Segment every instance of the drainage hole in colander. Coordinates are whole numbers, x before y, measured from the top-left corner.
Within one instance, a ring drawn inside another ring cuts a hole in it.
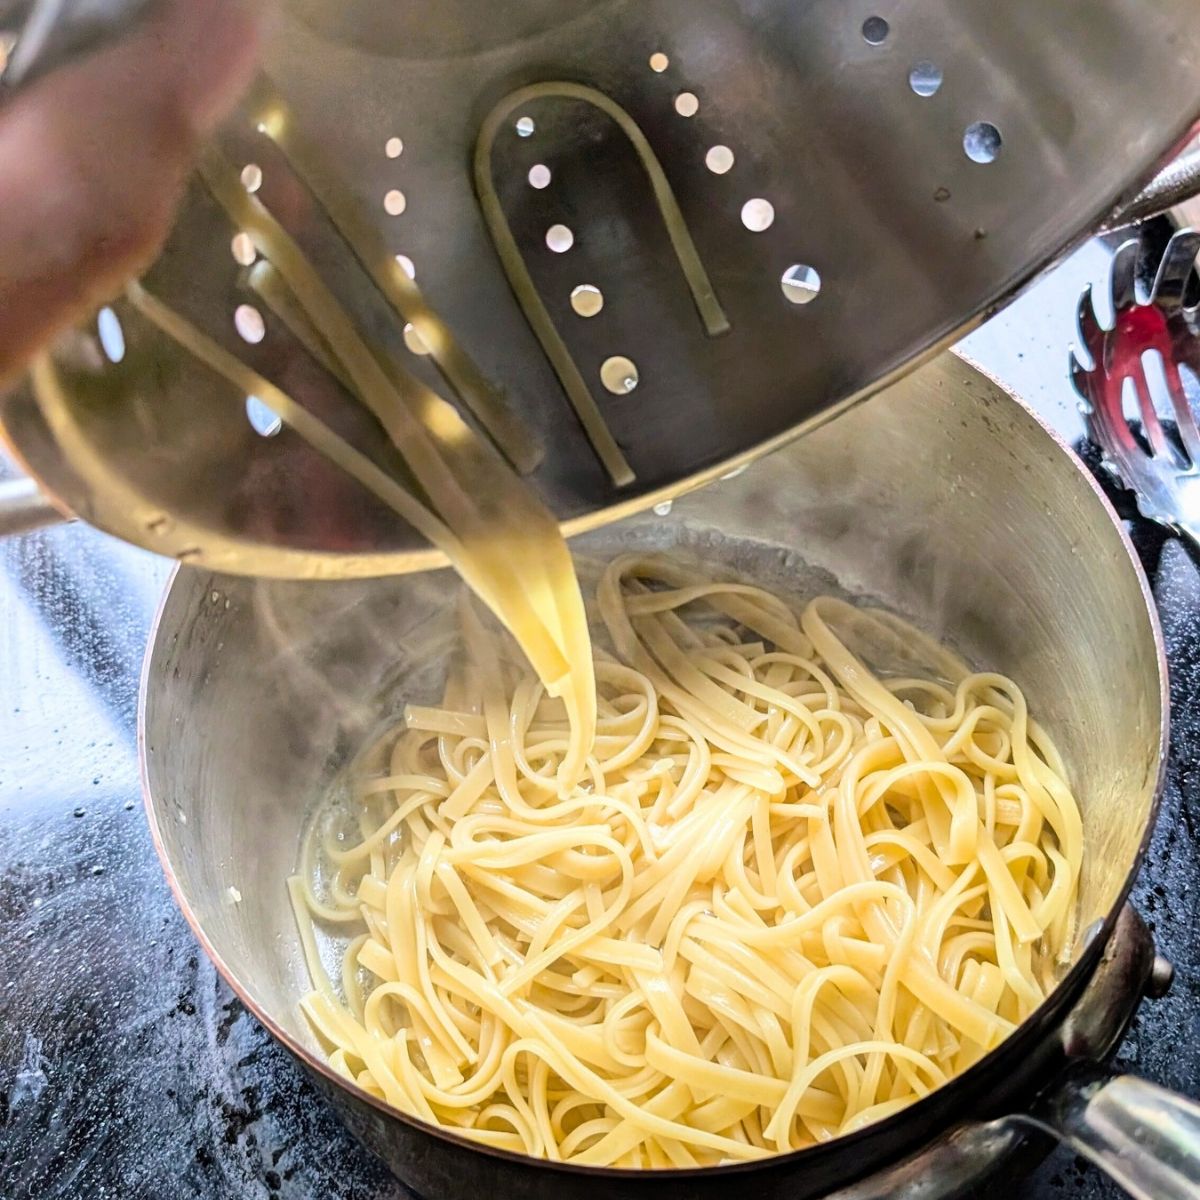
[[[385,153],[387,158],[392,159],[396,159],[400,157],[403,151],[403,140],[394,135],[385,142]]]
[[[430,348],[412,323],[407,323],[403,330],[403,335],[406,345],[411,352],[417,355],[424,356],[431,354]]]
[[[574,243],[574,235],[570,228],[561,224],[555,224],[549,228],[546,234],[546,243],[549,248],[556,253],[564,253],[570,250]]]
[[[265,336],[265,323],[262,314],[252,305],[244,304],[237,307],[234,314],[234,323],[236,331],[243,340],[250,344],[257,344],[262,342]]]
[[[101,346],[106,357],[114,364],[120,363],[125,358],[126,348],[123,330],[116,312],[111,307],[103,307],[97,315],[97,331]]]
[[[699,101],[695,94],[688,92],[682,92],[675,98],[674,105],[676,111],[681,117],[690,118],[695,116],[699,109]]]
[[[278,434],[282,428],[282,419],[256,395],[247,395],[245,403],[245,409],[247,418],[253,430],[262,437],[272,437]]]
[[[915,64],[909,73],[909,84],[912,91],[919,97],[926,98],[934,96],[941,88],[943,81],[943,72],[941,67],[930,61],[924,60]]]
[[[649,65],[652,71],[660,74],[666,71],[670,65],[670,61],[667,55],[661,52],[656,52],[649,57]]]
[[[756,198],[745,202],[741,212],[741,220],[746,229],[752,232],[762,232],[770,228],[775,219],[775,211],[773,205],[767,200],[760,198]]]
[[[613,395],[626,395],[635,390],[639,382],[639,375],[637,367],[629,358],[622,356],[612,356],[601,365],[600,375],[602,384]]]
[[[532,118],[527,116],[523,116],[516,121],[515,128],[517,135],[523,138],[528,138],[535,132],[536,126]]]
[[[722,175],[728,173],[733,167],[735,160],[734,152],[728,147],[723,145],[717,145],[712,147],[707,151],[705,159],[706,166],[713,174]]]
[[[862,35],[868,44],[875,46],[882,45],[886,40],[890,31],[889,23],[883,18],[877,15],[868,17],[862,24]]]
[[[585,318],[595,317],[602,309],[604,305],[604,298],[600,288],[590,284],[581,284],[574,288],[570,295],[570,300],[573,311],[578,315]]]
[[[247,232],[240,232],[234,236],[231,242],[231,252],[234,259],[240,266],[249,266],[253,264],[258,256],[253,240]]]
[[[805,305],[816,299],[821,289],[821,280],[816,268],[803,264],[796,264],[789,267],[783,274],[781,280],[781,287],[784,295],[789,302],[796,305]]]
[[[399,189],[391,189],[384,196],[384,209],[389,216],[399,216],[405,212],[407,205],[406,195]]]
[[[993,162],[1000,152],[1003,142],[1002,135],[996,126],[985,120],[969,125],[964,132],[963,147],[968,158],[977,163],[986,164]]]
[[[415,280],[415,265],[410,257],[404,254],[396,254],[395,259],[405,273],[411,280]]]
[[[260,167],[254,163],[244,165],[240,175],[241,181],[247,192],[253,194],[259,190],[263,181],[263,173]]]
[[[540,190],[547,188],[552,180],[552,174],[549,168],[544,164],[534,164],[528,174],[528,182],[534,188]]]

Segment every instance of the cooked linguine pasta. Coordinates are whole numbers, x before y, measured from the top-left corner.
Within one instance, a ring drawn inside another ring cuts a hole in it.
[[[339,1073],[404,1112],[495,1147],[578,1164],[642,1168],[683,1167],[760,1158],[829,1139],[899,1111],[974,1063],[1038,1007],[1069,950],[1082,850],[1081,822],[1060,758],[1009,678],[977,672],[892,616],[820,597],[799,610],[759,587],[703,578],[664,557],[625,556],[606,567],[593,604],[607,636],[594,652],[595,734],[547,692],[514,643],[465,598],[460,607],[462,646],[438,708],[411,707],[355,777],[351,827],[332,809],[311,825],[291,891],[315,987],[302,1008]],[[349,940],[339,978],[323,970],[317,934],[332,931]]]

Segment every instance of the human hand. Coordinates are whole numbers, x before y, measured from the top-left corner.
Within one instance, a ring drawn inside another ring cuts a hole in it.
[[[262,0],[161,0],[125,39],[35,81],[0,108],[0,385],[10,379],[57,332],[95,310],[153,259],[168,231],[197,143],[212,130],[249,80],[257,59]]]

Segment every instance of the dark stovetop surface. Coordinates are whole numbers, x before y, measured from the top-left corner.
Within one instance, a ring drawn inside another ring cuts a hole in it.
[[[141,655],[167,566],[84,528],[32,536],[0,549],[0,1200],[291,1200],[400,1200],[407,1193],[350,1139],[286,1054],[247,1015],[204,957],[172,901],[151,844],[139,797],[135,736],[136,691]],[[1176,539],[1135,521],[1134,531],[1162,612],[1173,675],[1174,734],[1169,781],[1153,849],[1136,891],[1137,903],[1178,972],[1168,998],[1145,1004],[1120,1053],[1128,1067],[1169,1087],[1195,1093],[1200,1079],[1200,949],[1193,935],[1200,917],[1200,570]],[[1062,365],[1080,283],[1099,273],[1105,256],[1094,246],[1075,258],[971,341],[971,350],[1073,439],[1079,432]],[[1071,1156],[1060,1151],[1026,1184],[994,1184],[978,1198],[1114,1198],[1117,1190]]]

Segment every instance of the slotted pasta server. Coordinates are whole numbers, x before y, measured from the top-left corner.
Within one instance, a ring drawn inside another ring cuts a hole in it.
[[[1079,309],[1080,346],[1072,358],[1073,379],[1081,397],[1090,436],[1100,446],[1107,469],[1135,493],[1142,515],[1180,531],[1200,547],[1200,332],[1197,307],[1185,305],[1200,249],[1200,232],[1188,229],[1171,236],[1146,294],[1139,294],[1136,277],[1141,245],[1136,238],[1122,244],[1113,259],[1110,288],[1113,319],[1108,329],[1099,321],[1090,289],[1081,299]]]

